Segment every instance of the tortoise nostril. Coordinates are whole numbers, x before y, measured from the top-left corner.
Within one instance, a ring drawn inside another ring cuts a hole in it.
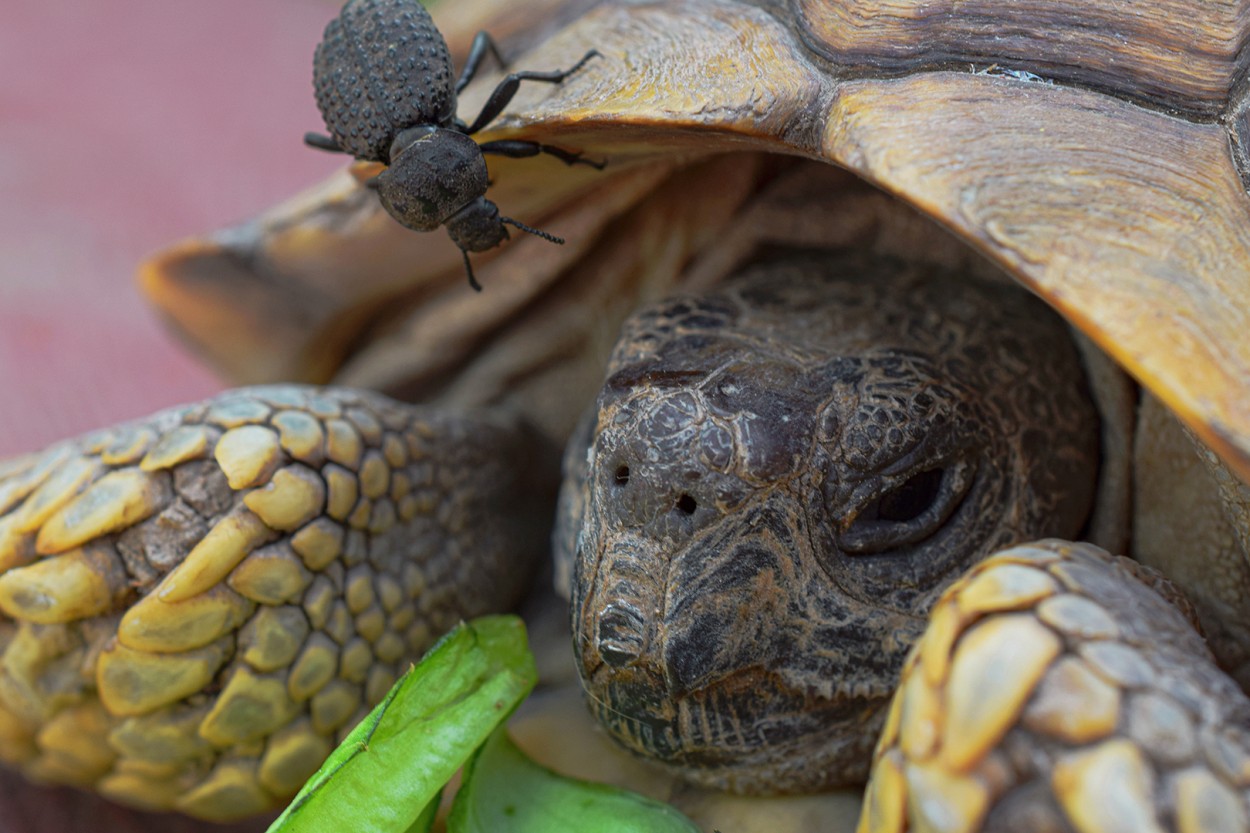
[[[630,474],[630,468],[626,465],[620,465],[617,469],[614,476],[614,482],[619,486],[624,486],[629,482]]]
[[[697,503],[695,499],[688,494],[682,494],[679,498],[676,504],[676,508],[684,514],[689,515],[693,515],[697,508]]]
[[[620,668],[628,665],[635,661],[642,655],[644,648],[644,624],[638,611],[631,606],[614,603],[607,606],[600,614],[596,634],[596,647],[604,662],[613,667]]]

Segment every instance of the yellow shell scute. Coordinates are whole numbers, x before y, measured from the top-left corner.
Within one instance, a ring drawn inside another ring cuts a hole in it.
[[[100,454],[101,463],[111,466],[131,465],[140,461],[157,439],[157,435],[152,429],[145,427],[135,427],[119,433],[107,447]]]
[[[384,438],[382,444],[382,451],[387,463],[393,470],[398,469],[405,465],[408,461],[407,444],[397,435],[389,432]]]
[[[361,705],[363,701],[363,693],[360,688],[344,680],[333,680],[311,698],[311,717],[314,730],[320,734],[328,734],[344,724]]]
[[[62,770],[74,774],[73,782],[85,787],[91,785],[111,768],[117,756],[107,743],[107,736],[112,724],[112,718],[98,701],[92,700],[63,709],[41,728],[36,739],[42,755],[57,758],[62,762]]]
[[[313,465],[319,464],[324,454],[325,434],[319,421],[313,416],[302,411],[289,410],[281,412],[273,417],[271,424],[278,430],[280,445],[292,458]]]
[[[265,791],[258,781],[255,761],[226,759],[219,763],[204,781],[179,797],[175,805],[176,809],[187,814],[212,821],[230,821],[259,813],[270,808],[275,800]]]
[[[0,705],[15,717],[31,726],[35,726],[48,720],[61,708],[81,699],[85,686],[76,685],[55,689],[49,687],[44,676],[45,670],[54,663],[72,663],[83,658],[85,653],[78,636],[69,625],[44,625],[25,623],[17,628],[0,658]],[[63,677],[62,682],[71,682]]]
[[[244,503],[271,528],[284,531],[294,531],[320,515],[325,504],[326,492],[324,483],[318,474],[300,464],[293,464],[275,472],[266,486],[247,493],[244,497]]]
[[[327,577],[322,575],[315,578],[305,593],[301,604],[314,630],[323,630],[329,618],[332,607],[339,594],[334,583]]]
[[[948,672],[950,657],[956,640],[963,630],[964,618],[960,612],[960,605],[954,601],[944,599],[937,604],[930,615],[930,621],[923,640],[919,647],[919,660],[928,685],[938,686],[943,683]]]
[[[214,450],[214,458],[225,474],[230,487],[235,490],[241,490],[264,484],[283,461],[278,434],[266,427],[257,425],[245,425],[226,431],[218,441]]]
[[[266,605],[278,605],[297,599],[312,581],[312,575],[289,545],[278,543],[257,550],[246,557],[228,577],[229,586],[248,599]]]
[[[366,498],[361,498],[357,504],[353,512],[347,518],[348,525],[353,529],[360,530],[367,530],[370,526],[372,514],[373,506],[372,502]]]
[[[35,559],[35,535],[31,533],[23,533],[17,527],[18,515],[15,513],[0,517],[0,574],[10,569],[29,563]]]
[[[1039,619],[1064,634],[1085,639],[1116,639],[1120,633],[1118,626],[1104,608],[1091,600],[1075,594],[1065,594],[1045,601],[1037,609]]]
[[[0,706],[0,762],[13,766],[19,766],[32,759],[39,753],[33,741],[37,730],[27,722]]]
[[[201,594],[179,601],[167,602],[154,595],[148,595],[137,602],[124,614],[118,626],[118,639],[124,645],[137,650],[165,653],[186,651],[206,645],[241,625],[255,608],[254,604],[225,586],[218,584]]]
[[[199,735],[217,747],[230,747],[263,738],[291,720],[299,708],[287,694],[285,683],[282,677],[274,675],[258,675],[245,666],[238,666],[234,670],[199,728]]]
[[[291,545],[295,552],[301,556],[307,569],[320,572],[342,553],[344,529],[329,518],[321,517],[301,529],[292,536]]]
[[[111,732],[108,739],[109,745],[122,755],[123,761],[142,766],[147,773],[175,771],[183,764],[204,756],[210,749],[209,744],[198,735],[198,727],[207,713],[207,705],[190,706],[180,705],[148,714],[123,718]]]
[[[228,429],[263,422],[270,416],[271,409],[261,401],[246,395],[228,395],[214,402],[209,409],[205,417],[206,421]]]
[[[380,606],[376,605],[357,615],[354,620],[356,632],[371,644],[378,641],[385,631],[386,623],[386,616]]]
[[[271,536],[272,531],[259,517],[245,510],[237,510],[218,521],[192,549],[181,563],[163,579],[155,592],[162,601],[169,602],[181,601],[204,592],[224,579],[253,549]]]
[[[151,472],[172,468],[183,463],[206,456],[213,441],[214,432],[205,425],[184,425],[173,429],[161,436],[140,462],[140,470]]]
[[[1024,725],[1038,734],[1073,744],[1085,744],[1102,739],[1114,731],[1120,719],[1122,700],[1121,691],[1095,674],[1083,660],[1073,655],[1061,659],[1046,673],[1024,715]]]
[[[373,505],[367,528],[372,535],[381,535],[389,531],[397,523],[397,511],[393,502],[387,498],[383,498]]]
[[[108,546],[99,545],[77,550],[37,561],[27,566],[10,570],[0,576],[0,610],[12,618],[43,624],[65,623],[110,612],[126,591],[128,578],[115,552]]]
[[[307,700],[316,694],[333,679],[338,668],[339,648],[329,637],[321,633],[314,633],[308,640],[292,666],[287,681],[288,692],[292,700],[299,702]]]
[[[374,643],[373,647],[374,653],[381,662],[395,663],[407,654],[407,647],[402,637],[396,633],[388,630],[380,635]]]
[[[1021,609],[1032,606],[1037,601],[1052,595],[1060,589],[1057,582],[1043,571],[1023,565],[1008,562],[996,564],[978,575],[961,590],[958,596],[958,606],[964,614],[978,614]]]
[[[17,512],[15,527],[17,532],[35,532],[62,506],[73,498],[103,471],[103,466],[97,459],[79,456],[71,459],[55,469],[25,501]]]
[[[905,771],[907,790],[908,816],[914,830],[918,833],[975,833],[989,808],[989,790],[980,780],[955,774],[934,762],[929,764],[907,764]]]
[[[72,454],[71,446],[63,444],[39,453],[4,461],[0,465],[3,471],[0,475],[0,514],[7,513],[39,487],[56,468]]]
[[[323,631],[340,645],[345,646],[354,634],[354,624],[353,619],[346,605],[342,600],[337,600],[333,605]]]
[[[97,667],[97,687],[101,701],[112,714],[119,716],[143,715],[202,690],[212,679],[228,657],[231,647],[226,639],[196,650],[174,654],[160,654],[135,650],[120,644],[113,644],[101,652]]]
[[[942,757],[947,766],[961,772],[974,765],[1020,717],[1025,703],[1039,680],[1062,647],[1058,637],[1027,614],[1000,614],[982,622],[966,633],[957,646],[946,688]]]
[[[169,778],[155,778],[139,772],[120,770],[106,775],[95,784],[94,789],[106,798],[124,805],[154,812],[168,810],[187,789],[183,779]]]
[[[884,755],[878,760],[873,768],[866,791],[863,808],[856,833],[905,833],[906,795],[902,762],[896,752]]]
[[[1177,774],[1173,781],[1178,833],[1233,833],[1247,830],[1250,826],[1245,807],[1238,795],[1220,781],[1206,769],[1193,768]]]
[[[1081,833],[1164,833],[1155,812],[1154,791],[1155,775],[1147,760],[1133,742],[1123,739],[1114,739],[1060,758],[1054,768],[1051,780],[1054,793],[1073,826]]]
[[[330,419],[325,424],[327,436],[326,445],[326,452],[329,460],[340,465],[349,470],[354,471],[358,470],[363,452],[363,445],[360,436],[349,422],[339,419]]]
[[[312,731],[309,719],[297,721],[273,734],[268,740],[265,753],[260,762],[258,777],[262,785],[275,795],[289,795],[297,792],[331,752],[333,747],[329,739]]]
[[[390,483],[390,469],[383,455],[378,450],[370,449],[364,456],[360,469],[360,484],[363,495],[370,500],[376,500],[387,493]]]
[[[309,632],[307,620],[299,608],[291,606],[273,607],[265,606],[260,608],[239,634],[238,651],[243,660],[260,673],[288,669],[294,661]]]
[[[393,576],[387,573],[381,573],[377,578],[375,582],[378,598],[384,610],[388,613],[394,612],[405,599],[404,591],[398,580]]]
[[[133,468],[112,471],[93,483],[81,494],[61,507],[45,521],[36,538],[36,551],[42,555],[63,552],[105,535],[125,529],[157,513],[170,498],[170,487],[166,478]]]
[[[899,746],[910,761],[923,761],[931,755],[938,743],[942,719],[942,703],[938,692],[929,686],[923,673],[912,671],[906,678],[896,696],[902,700],[899,729]]]
[[[346,521],[351,514],[357,502],[359,489],[356,477],[351,471],[333,464],[328,464],[322,470],[328,489],[328,495],[326,513],[329,517],[337,521]]]
[[[368,672],[374,661],[371,648],[368,642],[363,637],[354,637],[345,645],[341,654],[339,676],[350,682],[361,683],[365,681]]]
[[[358,565],[348,573],[344,596],[351,614],[358,614],[372,606],[375,600],[375,594],[373,584],[373,575],[370,569],[364,565]]]
[[[369,669],[365,687],[366,703],[371,707],[382,701],[396,681],[396,674],[388,667],[381,665],[374,665]]]

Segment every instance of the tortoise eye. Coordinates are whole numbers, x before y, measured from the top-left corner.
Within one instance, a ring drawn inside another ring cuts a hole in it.
[[[858,511],[850,524],[838,537],[841,550],[850,554],[879,554],[898,547],[919,543],[937,532],[960,505],[972,482],[973,466],[959,461],[946,467],[926,469],[911,476],[888,491],[875,497]]]
[[[881,520],[903,523],[914,520],[928,509],[938,497],[943,477],[943,470],[933,469],[915,475],[894,490],[873,501],[860,513],[860,518],[869,515],[865,520]]]

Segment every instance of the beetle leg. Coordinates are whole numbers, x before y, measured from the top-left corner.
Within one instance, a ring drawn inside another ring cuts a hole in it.
[[[601,55],[598,51],[592,49],[572,67],[567,70],[558,70],[546,72],[524,71],[512,73],[505,77],[491,94],[475,121],[464,132],[470,135],[478,131],[500,114],[517,92],[521,81],[530,80],[556,84],[561,82],[577,71],[592,58]]]
[[[469,254],[467,250],[461,249],[465,268],[470,286],[475,292],[481,292],[482,288],[480,284],[476,279],[470,263]]]
[[[489,54],[493,55],[501,67],[507,66],[500,53],[496,44],[487,32],[479,31],[475,37],[454,90],[458,95],[473,79],[483,59]]]
[[[601,170],[605,167],[606,163],[582,158],[581,153],[535,142],[522,140],[498,140],[484,143],[478,146],[482,152],[501,155],[514,158],[534,157],[542,153],[554,156],[569,165],[582,164]]]
[[[333,138],[325,135],[312,132],[309,132],[304,134],[304,143],[313,148],[330,152],[342,153],[346,152],[337,144]]]

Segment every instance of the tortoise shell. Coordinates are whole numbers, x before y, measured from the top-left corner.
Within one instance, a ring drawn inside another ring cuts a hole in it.
[[[1246,66],[1247,2],[1159,2],[1148,11],[1111,1],[985,3],[798,0],[782,5],[729,0],[624,5],[550,0],[521,14],[478,3],[448,8],[440,24],[461,55],[474,29],[490,28],[527,67],[566,66],[592,46],[606,56],[557,88],[524,89],[482,140],[519,137],[572,147],[613,160],[607,175],[501,160],[492,170],[499,198],[556,228],[573,242],[562,252],[542,252],[523,240],[485,266],[484,281],[499,285],[487,313],[454,287],[455,251],[392,226],[354,180],[345,177],[230,234],[188,243],[157,258],[144,269],[144,284],[153,301],[206,356],[237,381],[339,379],[407,391],[431,391],[430,378],[449,378],[481,356],[483,339],[551,340],[551,318],[540,320],[530,302],[556,284],[587,280],[574,265],[593,249],[601,259],[614,237],[636,241],[647,218],[621,219],[642,204],[690,254],[705,244],[669,198],[643,199],[692,156],[748,149],[803,156],[839,165],[926,213],[1052,304],[1162,400],[1244,479],[1250,479],[1250,340],[1250,206],[1246,176],[1247,103],[1235,91]],[[716,174],[691,175],[680,191],[687,211],[701,201],[701,221],[730,209],[744,185],[741,166],[724,165]],[[213,323],[226,315],[246,319],[232,343],[213,343]],[[605,289],[597,303],[628,310],[642,290]],[[396,298],[422,300],[406,323],[393,311]],[[254,300],[250,312],[238,309],[239,289]],[[361,334],[382,324],[390,334],[367,339]],[[334,280],[350,264],[352,286]]]

